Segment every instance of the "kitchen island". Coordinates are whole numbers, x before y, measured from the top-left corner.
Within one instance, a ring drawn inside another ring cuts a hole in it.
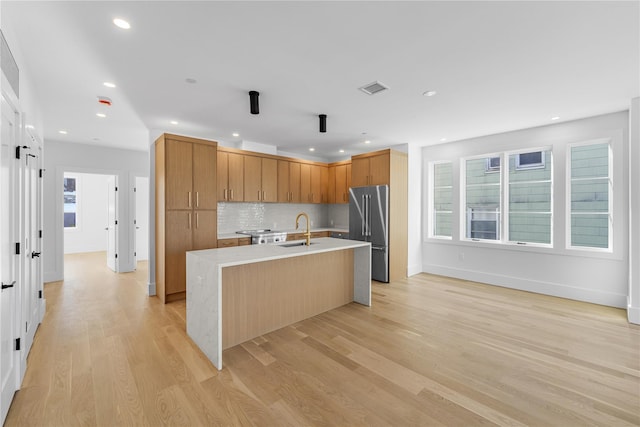
[[[352,302],[371,306],[371,246],[366,242],[329,238],[312,239],[310,246],[302,245],[303,241],[264,245],[255,245],[187,252],[186,292],[187,296],[187,333],[218,369],[222,369],[222,351],[233,346],[280,328]]]

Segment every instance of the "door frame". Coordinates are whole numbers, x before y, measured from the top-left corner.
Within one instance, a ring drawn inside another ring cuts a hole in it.
[[[130,237],[131,244],[130,247],[132,251],[134,263],[133,264],[135,270],[137,263],[137,249],[136,245],[137,239],[137,225],[136,221],[138,221],[137,208],[137,178],[146,178],[148,181],[147,191],[149,196],[147,199],[148,211],[149,215],[145,220],[147,224],[147,231],[148,235],[147,242],[147,251],[148,255],[147,260],[149,260],[151,256],[150,251],[150,222],[149,217],[151,214],[151,203],[150,199],[151,185],[151,180],[149,176],[141,173],[131,172],[129,178],[130,190],[129,195],[130,195],[129,199],[130,213],[129,218],[131,222]]]
[[[120,170],[87,168],[68,166],[57,166],[55,172],[55,211],[55,220],[57,225],[55,230],[58,247],[55,248],[55,259],[56,271],[61,272],[61,280],[64,280],[64,227],[63,212],[64,208],[63,203],[63,181],[65,173],[76,173],[106,175],[112,175],[116,177],[116,182],[119,183],[121,172]],[[120,217],[120,199],[117,195],[117,217]],[[120,263],[116,263],[117,272],[120,272],[119,267]],[[119,237],[120,232],[118,227],[115,234]],[[119,238],[116,247],[116,251],[119,251]]]

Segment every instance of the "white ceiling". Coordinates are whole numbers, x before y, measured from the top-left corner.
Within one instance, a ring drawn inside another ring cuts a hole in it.
[[[162,131],[221,140],[227,145],[244,140],[277,146],[281,152],[309,155],[308,147],[316,147],[314,155],[330,160],[365,151],[401,144],[427,145],[551,123],[552,115],[563,121],[627,109],[631,98],[640,96],[640,47],[639,2],[519,2],[362,2],[126,1],[42,2],[2,1],[2,27],[11,26],[43,110],[45,139],[147,150],[150,134]],[[387,91],[370,97],[357,88],[377,80],[391,88]],[[249,114],[249,90],[260,91],[260,115]],[[128,20],[133,28],[124,31],[111,24],[115,16]],[[319,133],[317,114],[327,114],[327,133]],[[97,103],[97,95],[111,96],[114,105],[105,108]],[[116,90],[103,87],[104,80],[118,84]],[[435,97],[422,96],[426,90],[438,91]],[[95,114],[102,111],[109,116],[101,120]],[[187,78],[197,79],[195,84],[186,83]]]

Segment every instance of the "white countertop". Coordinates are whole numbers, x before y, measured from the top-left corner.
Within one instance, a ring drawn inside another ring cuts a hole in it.
[[[320,228],[312,228],[310,232],[319,232],[330,231],[345,233],[349,233],[348,229],[339,228],[333,227],[324,227]],[[217,237],[219,239],[228,239],[237,238],[250,237],[248,235],[238,234],[233,232],[231,233],[219,233]],[[297,230],[293,229],[278,229],[277,231],[287,232],[289,234],[302,233],[306,231],[302,229]]]
[[[246,264],[257,262],[273,260],[319,253],[340,250],[370,246],[369,242],[324,237],[311,239],[312,246],[303,245],[292,247],[281,247],[296,242],[304,242],[304,240],[292,241],[281,243],[241,246],[225,248],[194,251],[189,251],[188,253],[204,259],[221,267]]]

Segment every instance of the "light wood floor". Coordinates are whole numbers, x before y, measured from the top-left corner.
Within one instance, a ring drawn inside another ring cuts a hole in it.
[[[44,285],[48,309],[31,351],[26,378],[9,412],[5,426],[26,425],[156,426],[253,425],[259,426],[446,425],[451,426],[502,425],[579,426],[584,425],[620,426],[640,424],[640,328],[627,324],[625,311],[424,274],[387,285],[375,284],[372,308],[351,304],[226,350],[224,356],[225,369],[218,373],[185,334],[185,302],[164,305],[145,295],[147,267],[130,274],[113,274],[105,267],[103,254],[66,256],[66,281]]]

